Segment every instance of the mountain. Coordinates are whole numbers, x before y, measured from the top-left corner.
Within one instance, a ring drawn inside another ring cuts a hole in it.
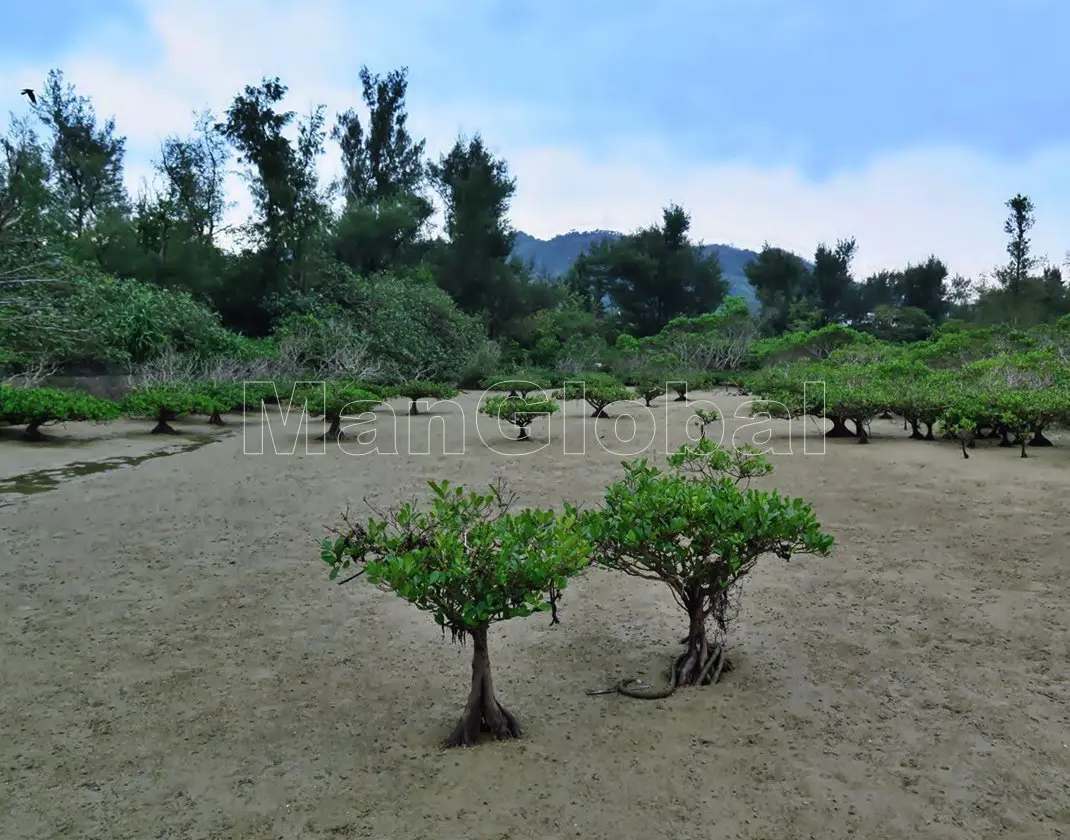
[[[556,236],[548,240],[541,240],[523,232],[517,232],[513,252],[514,256],[534,265],[536,272],[557,278],[565,274],[578,257],[596,243],[608,238],[619,238],[621,234],[613,231],[595,230],[582,232],[574,231]],[[756,306],[755,292],[744,274],[744,267],[758,256],[757,252],[725,245],[712,244],[701,247],[706,254],[716,254],[720,260],[724,276],[729,284],[729,294],[743,296],[752,306]]]

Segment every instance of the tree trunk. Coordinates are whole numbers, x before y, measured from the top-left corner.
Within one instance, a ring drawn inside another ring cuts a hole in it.
[[[1025,435],[1021,435],[1015,442],[1020,444],[1021,454],[1020,458],[1024,458],[1028,457],[1026,452],[1026,448],[1028,444],[1029,440]]]
[[[604,418],[609,417],[605,411],[604,406],[596,406],[594,411],[591,416],[593,418]]]
[[[220,425],[218,426],[226,425],[223,420],[219,411],[213,411],[208,421],[208,425]]]
[[[926,429],[926,433],[923,440],[930,441],[936,440],[933,431],[933,423],[927,422],[925,423]]]
[[[686,402],[687,398],[686,392],[682,393],[678,393],[680,394],[675,398],[674,402]]]
[[[860,419],[853,419],[852,421],[856,428],[856,436],[857,434],[859,444],[869,444],[869,436],[867,430],[866,432],[865,423]]]
[[[855,437],[856,435],[846,426],[846,419],[838,416],[833,416],[829,418],[833,424],[832,429],[826,432],[826,437],[836,438]]]
[[[28,424],[23,434],[24,440],[32,442],[42,442],[49,439],[40,431],[41,421],[35,421]]]
[[[1009,439],[1009,435],[1008,430],[1004,428],[1000,430],[1001,443],[999,443],[999,447],[1004,448],[1009,448],[1014,445]]]
[[[683,686],[693,685],[697,683],[710,656],[710,651],[706,631],[706,622],[702,615],[696,611],[690,616],[687,649],[676,670],[676,686]]]
[[[497,739],[518,738],[521,732],[516,718],[498,702],[494,694],[487,640],[487,627],[469,630],[473,646],[471,687],[464,713],[447,740],[447,745],[468,747],[477,744],[480,732],[488,732]]]
[[[412,400],[408,412],[410,416],[416,416],[420,414],[417,404],[417,400]]]
[[[161,411],[157,417],[157,425],[151,430],[151,434],[165,434],[176,435],[180,433],[170,425],[169,421],[175,419],[175,415],[169,411]]]
[[[519,427],[519,431],[517,440],[520,441],[528,440],[529,436],[528,427],[524,426]]]
[[[329,429],[318,439],[326,441],[337,441],[347,439],[345,433],[341,431],[340,426],[341,416],[327,416],[327,420],[329,424]]]
[[[910,439],[919,440],[925,440],[924,436],[920,433],[920,421],[914,418],[910,418],[909,423],[911,430]]]

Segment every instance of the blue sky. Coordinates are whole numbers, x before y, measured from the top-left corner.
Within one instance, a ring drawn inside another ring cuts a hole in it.
[[[155,0],[46,1],[8,6],[0,39],[0,75],[13,80],[0,95],[0,108],[22,111],[16,88],[37,84],[49,67],[58,67],[129,135],[132,186],[150,173],[149,163],[163,135],[189,126],[191,110],[208,105],[220,112],[241,85],[275,73],[291,85],[291,107],[301,112],[320,101],[336,112],[358,100],[357,71],[362,62],[379,71],[409,66],[411,121],[437,153],[460,131],[481,130],[519,179],[513,217],[517,226],[543,237],[574,228],[631,228],[656,219],[663,204],[677,200],[692,212],[697,236],[757,248],[766,240],[809,254],[819,242],[854,235],[859,239],[859,273],[938,254],[956,270],[973,277],[1003,259],[1003,202],[1017,191],[1028,192],[1038,205],[1035,247],[1059,263],[1070,246],[1070,53],[1065,47],[1070,5],[1049,0],[905,0],[865,3],[836,0],[663,0],[659,3],[549,0],[369,3],[338,0]]]

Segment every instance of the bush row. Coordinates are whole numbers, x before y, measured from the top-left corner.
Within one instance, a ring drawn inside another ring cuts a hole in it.
[[[123,416],[154,421],[153,434],[175,434],[170,423],[180,417],[193,415],[206,416],[210,424],[222,425],[222,414],[258,409],[263,404],[302,405],[314,417],[323,417],[329,426],[327,435],[336,439],[340,436],[340,421],[343,413],[358,414],[394,397],[406,397],[410,402],[410,413],[416,413],[418,400],[449,398],[457,392],[452,387],[418,380],[395,386],[336,380],[326,382],[323,387],[310,383],[287,382],[241,383],[203,380],[135,387],[123,400],[116,401],[95,397],[81,391],[40,387],[24,389],[0,384],[0,423],[25,427],[24,438],[33,441],[42,441],[41,427],[51,423],[85,421],[105,422]]]
[[[1070,366],[1057,349],[1049,348],[1020,353],[1004,353],[952,367],[936,366],[916,353],[902,352],[869,359],[838,351],[821,362],[798,362],[774,366],[744,377],[746,391],[761,398],[752,406],[752,413],[783,417],[824,417],[832,421],[831,436],[857,436],[859,443],[868,443],[868,425],[876,418],[893,413],[903,419],[912,439],[933,440],[936,432],[962,440],[964,452],[982,434],[998,438],[1004,446],[1020,445],[1022,457],[1026,457],[1026,445],[1051,445],[1043,432],[1055,426],[1070,427]]]

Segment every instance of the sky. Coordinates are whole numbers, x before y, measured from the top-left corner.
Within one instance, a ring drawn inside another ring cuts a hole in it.
[[[1070,83],[1070,4],[1062,0],[696,0],[571,0],[406,0],[373,4],[359,0],[42,0],[33,2],[6,2],[0,38],[0,112],[27,113],[18,89],[40,86],[49,68],[58,68],[128,138],[127,179],[133,192],[149,177],[164,136],[189,133],[194,111],[209,107],[220,115],[243,86],[277,75],[290,89],[286,105],[301,114],[322,103],[331,115],[360,103],[360,65],[379,73],[408,66],[410,126],[436,158],[459,136],[479,132],[518,180],[510,216],[515,227],[543,239],[575,229],[629,230],[658,221],[663,206],[677,202],[691,213],[693,234],[700,241],[760,249],[765,242],[811,256],[818,243],[857,239],[856,276],[940,256],[952,271],[975,279],[1005,260],[1005,201],[1022,191],[1036,203],[1033,250],[1060,265],[1070,249]],[[236,174],[229,181],[237,217],[250,210],[249,198]],[[339,173],[337,149],[330,144],[322,167],[325,178]]]

